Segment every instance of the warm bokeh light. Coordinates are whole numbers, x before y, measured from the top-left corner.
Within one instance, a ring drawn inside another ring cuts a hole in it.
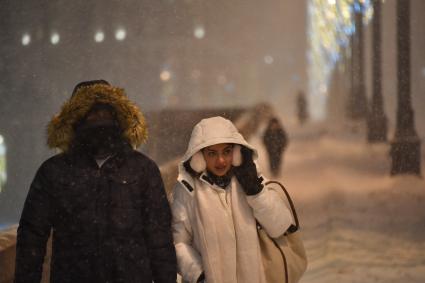
[[[54,32],[55,33],[52,33],[50,40],[51,44],[56,45],[59,43],[60,39],[60,35],[58,33]]]
[[[264,62],[267,64],[273,64],[274,60],[274,59],[271,55],[268,55],[264,56]]]
[[[166,70],[162,71],[160,75],[160,79],[163,81],[169,81],[171,77],[171,75],[170,71]]]
[[[126,37],[127,33],[126,35],[126,30],[124,28],[120,28],[116,30],[115,36],[116,40],[121,41],[123,41]]]
[[[103,41],[105,37],[104,33],[102,31],[98,31],[98,33],[97,31],[94,37],[95,42],[103,42]]]
[[[198,27],[195,27],[194,31],[194,35],[196,38],[201,39],[205,37],[205,31],[204,27],[200,26],[196,26]]]
[[[22,37],[21,41],[22,45],[24,45],[25,46],[30,44],[31,40],[31,36],[29,34],[25,33]]]

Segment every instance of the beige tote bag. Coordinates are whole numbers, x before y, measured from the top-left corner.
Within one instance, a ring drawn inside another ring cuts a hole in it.
[[[295,226],[293,225],[281,236],[277,238],[273,238],[269,237],[259,224],[257,225],[260,245],[262,255],[263,265],[265,270],[266,278],[268,283],[294,283],[298,282],[305,271],[307,267],[307,259],[306,254],[299,230],[299,224],[294,205],[288,193],[282,184],[276,181],[269,181],[265,185],[276,184],[282,188],[282,189],[295,221]]]

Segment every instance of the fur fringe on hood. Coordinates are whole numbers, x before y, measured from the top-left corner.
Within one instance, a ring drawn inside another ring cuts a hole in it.
[[[66,103],[62,107],[60,112],[54,116],[48,125],[47,132],[47,143],[50,148],[58,148],[63,151],[67,151],[69,148],[74,136],[74,125],[85,116],[94,104],[99,103],[103,103],[111,105],[116,111],[118,122],[123,130],[124,136],[135,149],[147,140],[147,128],[144,116],[137,106],[127,98],[123,89],[104,84],[95,84],[93,85],[80,87]]]

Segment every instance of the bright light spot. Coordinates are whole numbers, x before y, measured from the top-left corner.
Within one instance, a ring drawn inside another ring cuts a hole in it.
[[[267,64],[272,64],[274,62],[274,58],[272,56],[268,55],[267,55],[265,56],[264,57],[264,62]]]
[[[200,70],[196,69],[192,71],[191,74],[192,79],[197,80],[201,75],[201,74]]]
[[[327,91],[327,86],[325,84],[321,84],[319,88],[319,91],[323,94],[325,94]]]
[[[103,42],[103,41],[105,37],[104,33],[102,31],[98,31],[98,33],[97,31],[94,37],[95,42]]]
[[[3,144],[4,140],[3,136],[0,135],[0,145]]]
[[[201,26],[197,26],[194,30],[194,36],[199,39],[201,39],[205,37],[205,29]]]
[[[335,5],[336,4],[336,0],[328,0],[328,4],[331,5]]]
[[[227,81],[227,78],[223,75],[219,75],[217,78],[217,83],[220,85],[225,85]]]
[[[162,71],[160,75],[160,79],[163,81],[167,81],[170,80],[171,76],[171,73],[169,71],[165,70],[163,71]]]
[[[27,45],[31,42],[31,38],[29,34],[28,35],[27,33],[23,35],[22,38],[21,43],[22,41],[22,45],[26,46]]]
[[[50,40],[51,44],[55,45],[59,43],[60,39],[60,35],[59,34],[55,32],[55,33],[52,34]]]
[[[116,40],[121,41],[123,41],[126,37],[126,30],[122,28],[121,28],[117,30],[115,34],[115,36]]]

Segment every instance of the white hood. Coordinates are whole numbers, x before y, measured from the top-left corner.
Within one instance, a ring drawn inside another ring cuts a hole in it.
[[[193,155],[202,149],[209,146],[222,143],[232,143],[241,145],[253,150],[253,159],[256,160],[258,156],[257,150],[248,143],[238,131],[231,121],[222,117],[218,116],[209,118],[203,119],[197,124],[195,126],[192,132],[187,151],[184,155],[179,165],[179,179],[184,178],[187,173],[184,168],[183,163],[190,159]]]
[[[187,151],[184,155],[182,162],[189,160],[195,153],[204,148],[213,145],[223,143],[228,143],[239,144],[244,146],[254,151],[253,156],[255,160],[257,157],[257,153],[256,149],[246,142],[246,141],[236,128],[233,123],[229,120],[219,116],[214,117],[203,119],[195,126],[192,132]]]

